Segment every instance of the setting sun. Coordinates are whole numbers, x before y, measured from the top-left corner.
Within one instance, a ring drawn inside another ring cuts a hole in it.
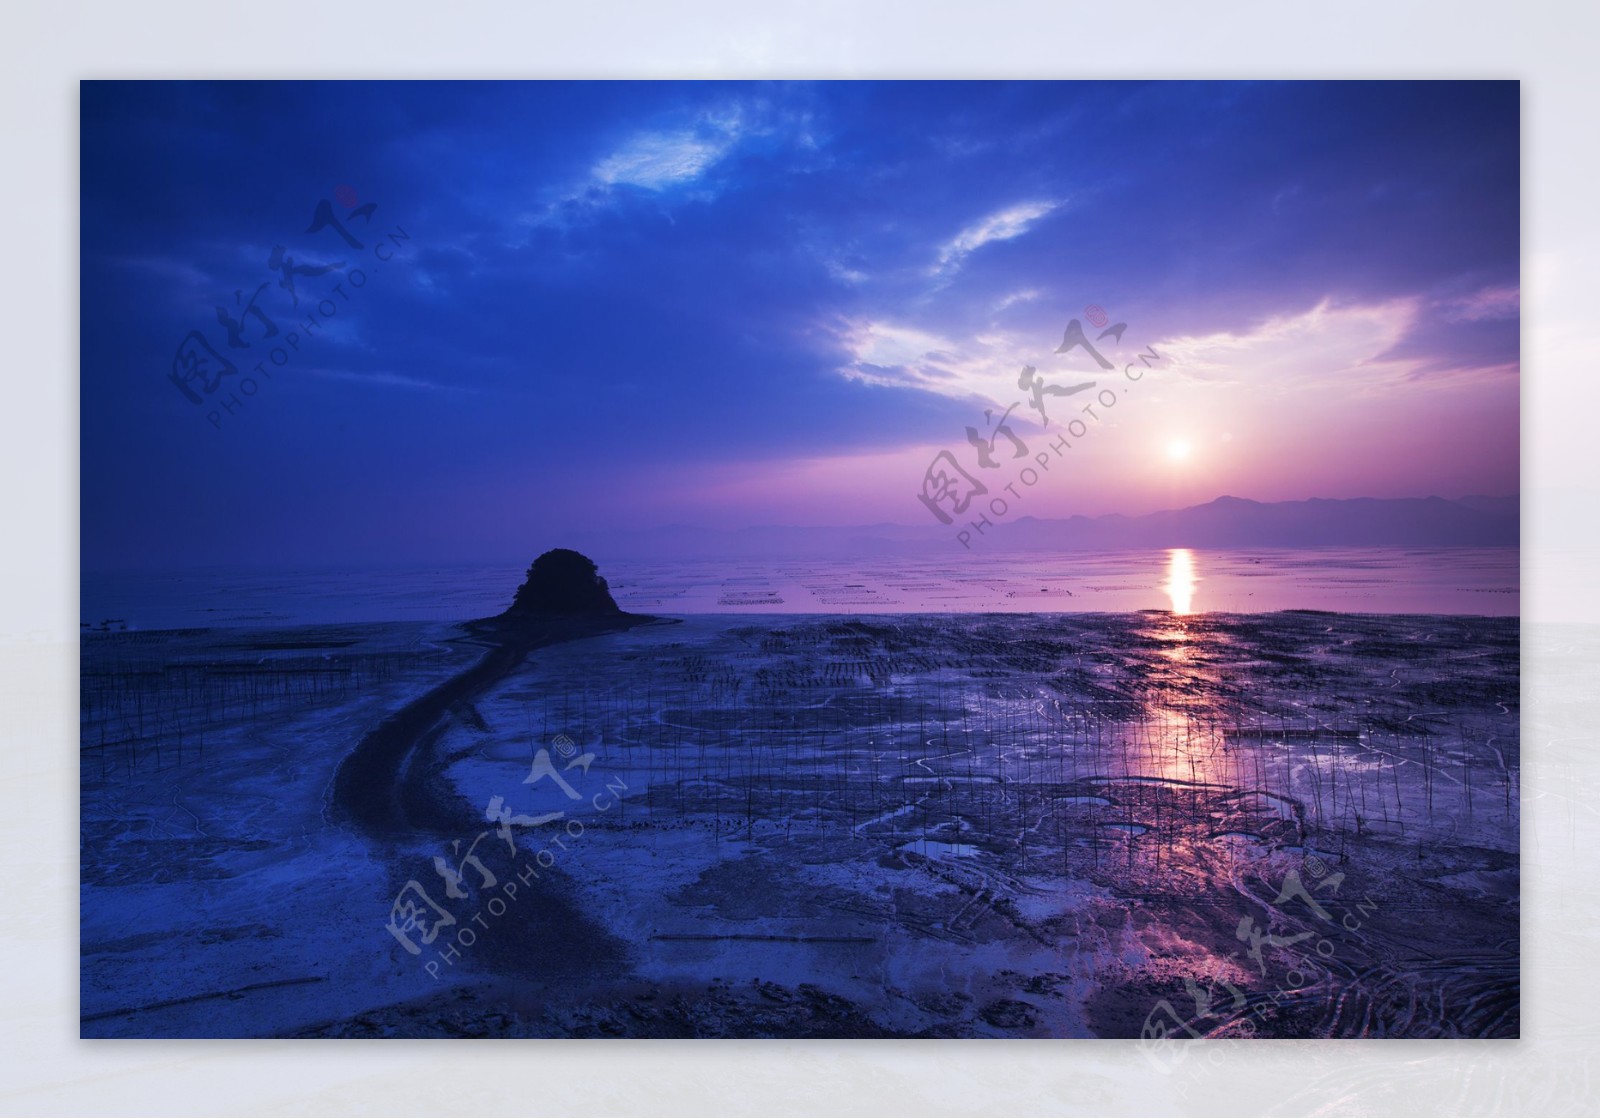
[[[1191,445],[1187,440],[1178,439],[1170,442],[1167,447],[1167,457],[1174,462],[1184,462],[1190,457]]]

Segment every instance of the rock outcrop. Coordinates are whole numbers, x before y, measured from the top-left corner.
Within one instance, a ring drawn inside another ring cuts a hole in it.
[[[617,615],[622,612],[611,595],[606,580],[600,576],[595,563],[577,551],[557,548],[540,555],[529,568],[526,580],[519,588],[506,616],[516,618],[556,615],[561,616],[594,616]]]

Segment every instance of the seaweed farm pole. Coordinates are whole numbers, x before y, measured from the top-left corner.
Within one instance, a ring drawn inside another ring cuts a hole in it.
[[[1282,749],[1284,761],[1286,795],[1293,797],[1293,752],[1287,742],[1286,737],[1281,732],[1277,743]],[[1262,731],[1263,741],[1263,747],[1266,747],[1264,726]],[[1282,728],[1282,723],[1280,718],[1280,732]]]
[[[871,769],[872,808],[875,813],[879,803],[878,799],[879,781],[878,753],[874,748],[874,740],[869,736],[867,740],[866,748]]]
[[[753,737],[754,741],[748,744],[751,747],[744,752],[745,769],[744,780],[746,791],[746,839],[751,839],[753,828],[752,816],[753,810],[752,803],[754,780],[755,753],[760,750],[762,737],[766,728],[761,726]]]
[[[1502,763],[1501,768],[1503,777],[1504,799],[1504,807],[1509,817],[1512,806],[1512,799],[1510,785],[1510,765],[1504,759],[1502,754]]]
[[[1368,723],[1368,747],[1377,757],[1377,768],[1375,793],[1383,812],[1384,823],[1386,830],[1393,822],[1389,814],[1383,779],[1385,751],[1380,747],[1381,733],[1374,720]],[[1395,762],[1391,751],[1388,755],[1391,766]]]
[[[655,826],[654,801],[654,791],[656,784],[656,757],[662,740],[661,735],[665,728],[661,720],[654,717],[656,712],[663,711],[664,696],[658,696],[655,689],[656,679],[654,667],[647,673],[645,693],[646,705],[650,720],[648,724],[654,734],[645,738],[646,750],[647,780],[646,795],[647,821],[653,835],[658,835]]]
[[[1431,825],[1433,817],[1433,760],[1432,733],[1425,728],[1423,738],[1423,747],[1427,811]]]
[[[975,797],[977,787],[976,782],[975,759],[976,751],[968,750],[965,757],[966,765],[966,781],[969,797]]]
[[[1316,746],[1315,731],[1311,731],[1310,745],[1313,762],[1311,770],[1314,800],[1316,806],[1318,825],[1319,829],[1325,828],[1326,822],[1322,802],[1320,759]]]
[[[1329,773],[1330,791],[1330,810],[1336,825],[1341,819],[1338,802],[1338,789],[1340,766],[1340,754],[1337,736],[1330,744],[1330,760],[1331,764]],[[1338,734],[1335,727],[1334,735]]]
[[[1396,798],[1396,820],[1398,824],[1400,833],[1403,837],[1405,831],[1404,818],[1404,811],[1401,793],[1399,770],[1403,760],[1400,754],[1400,739],[1396,734],[1393,754],[1394,762],[1392,769],[1393,784]]]
[[[781,769],[769,787],[769,795],[775,795],[777,818],[786,820],[786,836],[788,832],[787,820],[788,808],[787,778],[794,772],[799,758],[803,755],[806,736],[806,730],[801,721],[807,718],[807,707],[797,709],[792,746],[789,734],[785,734]],[[819,758],[825,753],[825,743],[819,743],[818,750]]]
[[[856,829],[856,804],[850,795],[850,773],[848,773],[848,761],[851,751],[840,751],[833,770],[838,776],[838,794],[845,804],[845,812],[850,820],[850,830],[852,835]],[[779,811],[784,819],[784,834],[789,834],[789,826],[792,813]],[[818,752],[818,768],[827,764],[827,750],[823,749]],[[805,739],[803,735],[794,756],[801,757],[805,751]],[[789,768],[790,763],[786,756],[784,760],[784,769],[787,775],[792,772]]]
[[[1361,809],[1357,816],[1357,831],[1359,837],[1361,830],[1361,820],[1368,812],[1366,793],[1367,782],[1358,778],[1356,784],[1360,795]],[[1359,715],[1356,720],[1356,740],[1358,749],[1367,743],[1371,729],[1369,724],[1366,733],[1362,729]]]
[[[1026,838],[1027,810],[1026,801],[1030,777],[1028,752],[1025,743],[1018,749],[1020,774],[1016,786],[1017,836],[1021,868],[1025,871],[1027,867],[1027,849]],[[1009,710],[1005,713],[1006,733],[1006,741],[1010,743],[1018,741],[1018,737],[1013,728],[1012,714]]]

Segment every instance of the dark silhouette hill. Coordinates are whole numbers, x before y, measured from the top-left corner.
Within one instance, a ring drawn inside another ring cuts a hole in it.
[[[617,615],[622,613],[609,591],[607,581],[599,575],[597,565],[582,553],[558,547],[540,555],[529,568],[526,580],[519,588],[506,614],[513,617],[589,615]]]

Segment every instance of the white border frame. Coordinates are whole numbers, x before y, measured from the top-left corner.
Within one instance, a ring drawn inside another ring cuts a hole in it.
[[[1600,6],[1361,0],[1309,10],[1278,3],[884,2],[485,4],[292,0],[244,5],[148,0],[137,5],[69,2],[8,7],[0,50],[6,149],[7,266],[0,271],[7,344],[0,426],[7,520],[0,640],[0,798],[9,909],[1,923],[6,997],[0,1003],[0,1111],[12,1114],[880,1114],[1594,1114],[1597,1099],[1599,907],[1586,865],[1598,837],[1600,594],[1589,582],[1590,559],[1600,555],[1591,451],[1600,403],[1588,298],[1596,289],[1596,43]],[[84,1042],[77,1039],[77,204],[78,79],[110,77],[332,77],[1164,77],[1516,77],[1524,82],[1524,491],[1525,499],[1524,1040],[1517,1042],[1256,1042],[1221,1048],[1220,1066],[1192,1075],[1156,1073],[1130,1042],[551,1042],[454,1045],[431,1042]]]

